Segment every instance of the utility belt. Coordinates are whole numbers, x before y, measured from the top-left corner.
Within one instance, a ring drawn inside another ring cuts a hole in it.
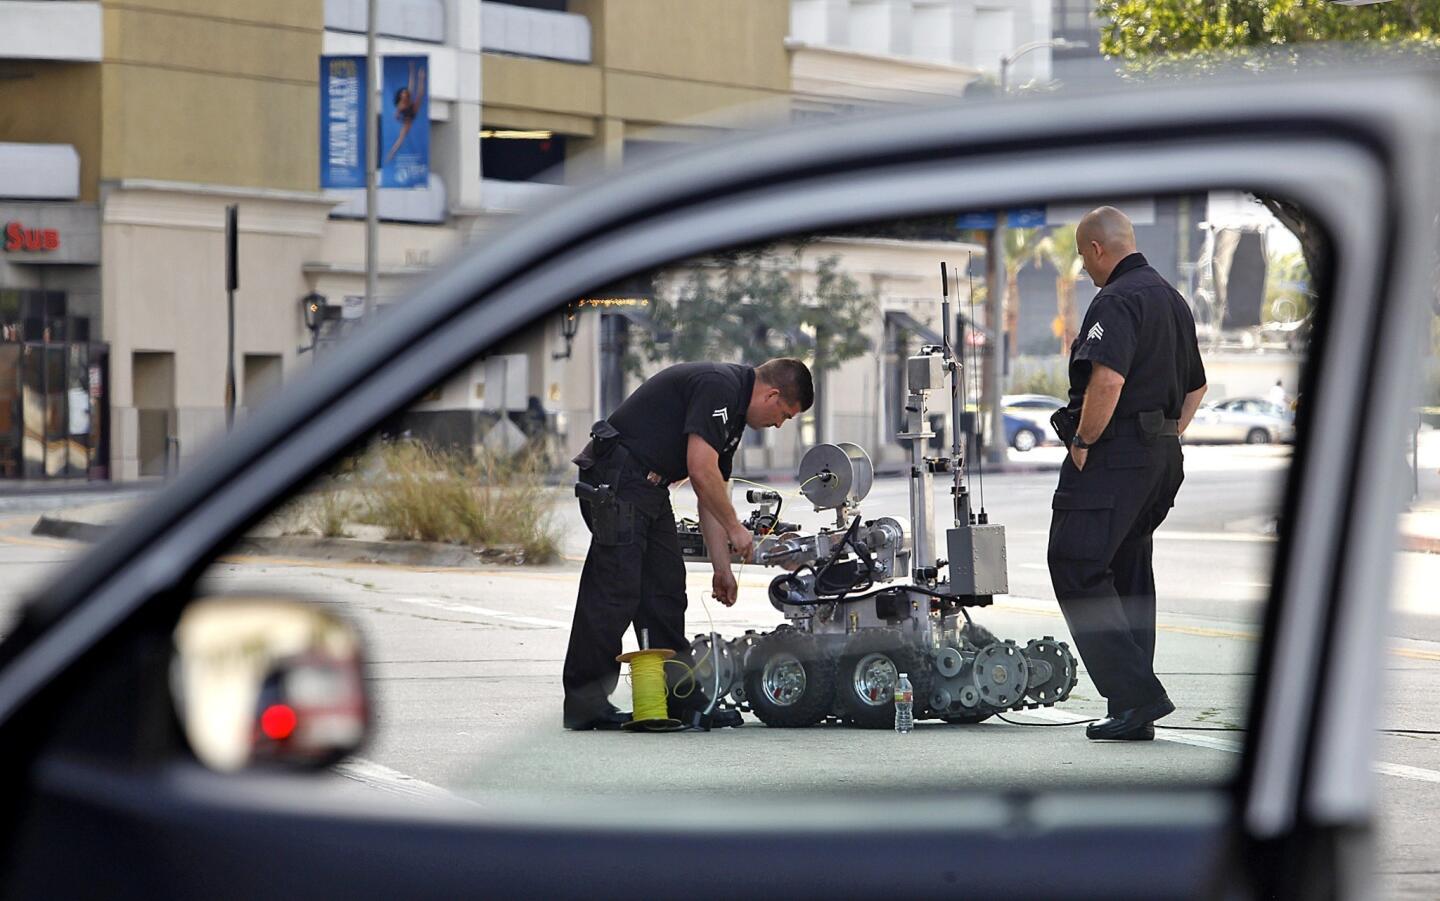
[[[575,496],[594,505],[604,505],[616,502],[618,484],[623,471],[629,466],[650,485],[661,488],[669,486],[670,481],[660,474],[641,465],[620,440],[620,433],[606,420],[601,419],[592,425],[589,442],[572,460],[582,473],[575,486]]]
[[[1161,437],[1179,437],[1179,420],[1166,418],[1162,410],[1142,411],[1134,417],[1113,418],[1095,443],[1118,437],[1136,437],[1142,444],[1151,445]],[[1051,418],[1051,424],[1066,447],[1071,444],[1078,428],[1080,416],[1066,407],[1055,411]]]

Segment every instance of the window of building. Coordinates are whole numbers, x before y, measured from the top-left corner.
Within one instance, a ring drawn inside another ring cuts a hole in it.
[[[563,184],[567,137],[547,131],[525,131],[486,126],[481,131],[482,174],[483,178],[510,181],[535,181],[553,184]]]

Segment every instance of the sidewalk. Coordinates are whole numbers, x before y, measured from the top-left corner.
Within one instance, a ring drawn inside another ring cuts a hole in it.
[[[1407,513],[1403,513],[1400,518],[1400,527],[1403,550],[1440,554],[1440,500],[1417,501]]]
[[[87,505],[78,505],[55,511],[39,517],[33,529],[33,534],[86,542],[98,541],[113,524],[124,518],[147,499],[143,494]],[[367,559],[384,558],[388,556],[413,564],[426,555],[419,553],[421,542],[387,542],[281,536],[272,528],[261,527],[247,537],[253,542],[274,543],[277,551],[283,543],[286,554],[331,557],[336,549],[325,549],[324,545],[336,545],[350,548]],[[1399,549],[1405,551],[1440,554],[1440,498],[1426,498],[1412,504],[1399,518],[1400,539]],[[437,562],[443,557],[444,565],[466,565],[453,559],[455,548],[443,545],[443,552],[436,556]],[[779,483],[794,481],[792,477],[775,479]],[[393,551],[388,554],[383,550],[387,545]]]

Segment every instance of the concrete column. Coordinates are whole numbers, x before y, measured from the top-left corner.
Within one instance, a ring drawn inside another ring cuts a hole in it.
[[[625,134],[625,121],[619,118],[607,117],[598,120],[594,138],[577,138],[571,140],[566,163],[566,180],[570,183],[581,182],[619,168],[623,160],[623,146]]]

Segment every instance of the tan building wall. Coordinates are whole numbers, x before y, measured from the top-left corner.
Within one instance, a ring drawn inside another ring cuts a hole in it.
[[[197,183],[312,191],[318,186],[318,63],[323,37],[323,0],[263,0],[239,5],[216,0],[133,0],[122,5],[106,4],[104,12],[103,115],[102,179],[148,178]]]
[[[789,4],[775,0],[729,0],[717,3],[697,3],[692,0],[573,0],[570,10],[588,16],[593,28],[595,61],[609,71],[654,75],[673,80],[786,92],[789,86],[789,64],[783,41],[790,29]]]
[[[64,63],[22,60],[0,60],[0,142],[69,144],[75,147],[80,159],[80,199],[89,202],[97,200],[102,147],[101,118],[101,67],[91,63]]]
[[[182,459],[192,459],[224,432],[227,328],[224,270],[224,207],[232,202],[239,205],[240,288],[236,293],[236,385],[243,385],[245,355],[279,356],[284,377],[298,366],[297,352],[305,337],[298,300],[308,291],[303,265],[316,257],[331,202],[312,195],[259,194],[127,181],[108,190],[102,216],[102,296],[105,337],[110,346],[112,478],[133,479],[142,473],[141,409],[160,409],[169,400],[173,413],[170,434],[180,441]],[[136,354],[155,354],[173,370],[173,384],[167,387],[134,382]]]
[[[783,121],[790,115],[790,63],[784,41],[789,29],[788,3],[771,0],[729,0],[723,3],[699,3],[692,0],[573,0],[569,11],[586,16],[592,28],[592,64],[582,65],[485,53],[483,61],[483,116],[485,124],[505,128],[551,130],[569,137],[567,181],[580,181],[621,163],[625,139],[695,142],[724,129],[753,127]]]

